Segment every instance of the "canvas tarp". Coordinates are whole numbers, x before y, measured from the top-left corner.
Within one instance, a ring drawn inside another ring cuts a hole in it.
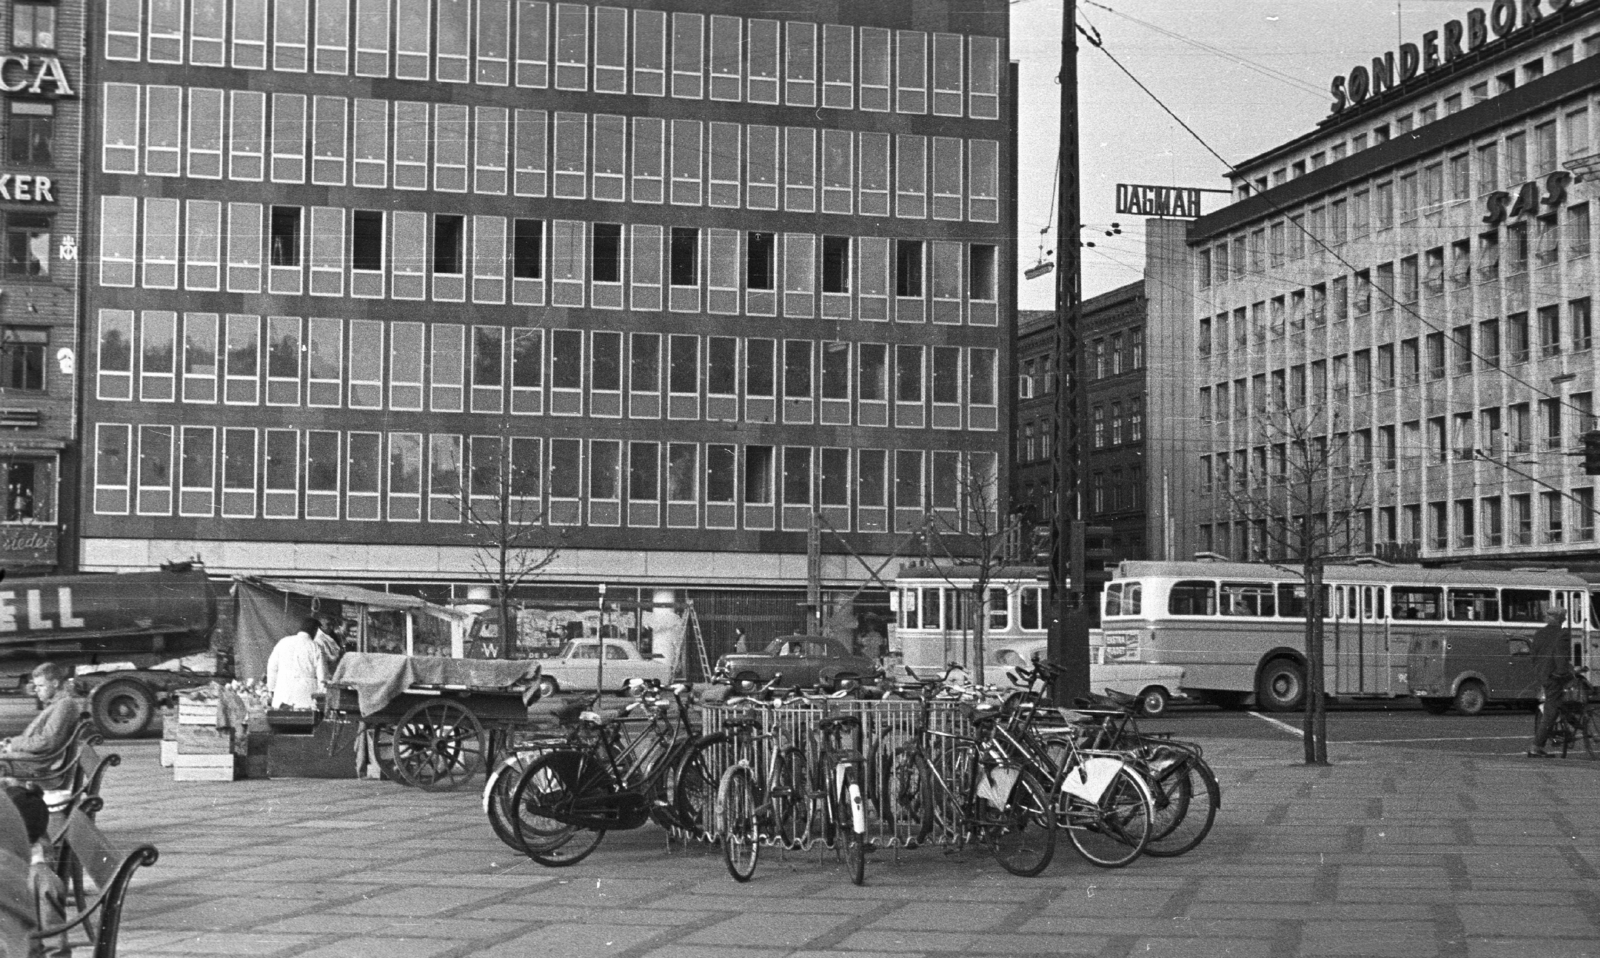
[[[537,679],[539,671],[538,663],[530,661],[477,660],[371,653],[348,653],[341,660],[330,683],[351,686],[357,691],[360,711],[365,718],[383,709],[399,695],[413,686],[448,686],[478,689],[508,689],[525,681]]]
[[[324,609],[330,603],[361,606],[368,610],[420,613],[449,619],[462,617],[462,613],[412,596],[390,594],[354,586],[241,576],[234,579],[236,600],[235,675],[241,678],[265,677],[268,657],[278,640],[296,631],[302,619]]]

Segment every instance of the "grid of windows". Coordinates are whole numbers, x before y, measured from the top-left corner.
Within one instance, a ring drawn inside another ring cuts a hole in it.
[[[994,223],[999,217],[1000,152],[998,140],[887,134],[674,119],[450,104],[230,91],[110,82],[104,84],[101,169],[107,173],[183,176],[210,178],[223,176],[222,145],[227,143],[227,178],[251,182],[325,185],[411,190],[527,196],[738,208],[741,194],[747,209],[837,213]],[[11,152],[50,159],[52,131],[48,104],[13,104]]]
[[[235,0],[192,6],[188,12],[188,65],[331,75],[581,91],[640,96],[860,110],[998,120],[1004,53],[998,37],[763,19],[524,0],[393,0],[323,0],[313,5],[305,0],[273,2],[269,37],[266,0]],[[184,5],[108,0],[104,46],[107,60],[184,64]],[[16,4],[13,47],[50,50],[54,45],[54,7],[42,4]]]

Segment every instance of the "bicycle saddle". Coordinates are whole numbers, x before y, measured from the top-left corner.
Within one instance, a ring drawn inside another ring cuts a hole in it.
[[[1001,711],[1000,705],[990,702],[981,702],[979,703],[964,703],[961,710],[964,716],[971,722],[977,723],[992,721],[998,717]]]

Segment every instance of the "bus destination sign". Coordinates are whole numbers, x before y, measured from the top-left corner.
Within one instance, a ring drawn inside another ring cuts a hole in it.
[[[1116,210],[1118,214],[1178,218],[1198,218],[1201,214],[1201,188],[1192,188],[1128,184],[1118,183],[1116,187]]]

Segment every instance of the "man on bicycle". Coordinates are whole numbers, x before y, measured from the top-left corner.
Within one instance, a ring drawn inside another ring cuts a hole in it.
[[[1531,647],[1535,676],[1540,686],[1539,716],[1533,746],[1525,753],[1531,757],[1550,757],[1544,746],[1554,726],[1564,690],[1574,675],[1571,663],[1570,636],[1566,623],[1566,611],[1558,607],[1548,611],[1545,625],[1534,634]]]

